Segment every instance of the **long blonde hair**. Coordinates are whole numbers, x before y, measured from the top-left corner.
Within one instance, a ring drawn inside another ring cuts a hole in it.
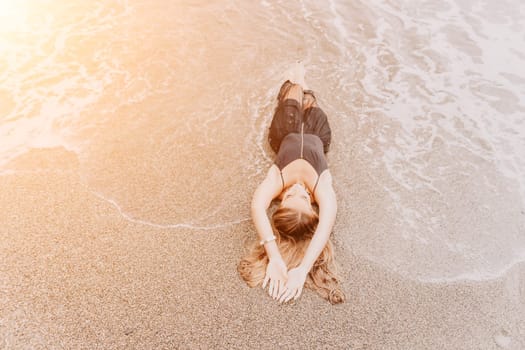
[[[313,209],[311,213],[306,213],[289,208],[279,207],[272,215],[273,225],[280,253],[288,269],[299,266],[318,224],[318,215]],[[345,302],[345,296],[341,289],[336,271],[332,244],[329,240],[314,264],[306,280],[305,287],[313,290],[332,304],[336,304]],[[239,262],[238,271],[241,276],[250,287],[255,287],[262,284],[265,276],[268,259],[264,247],[255,242],[248,247],[248,254]]]

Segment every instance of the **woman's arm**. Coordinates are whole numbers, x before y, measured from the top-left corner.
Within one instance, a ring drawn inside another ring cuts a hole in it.
[[[252,199],[251,206],[251,215],[259,237],[261,241],[267,240],[274,236],[273,230],[267,214],[267,210],[270,205],[272,200],[280,194],[282,187],[279,171],[275,165],[272,165],[266,177],[263,181],[257,188]],[[287,276],[287,268],[282,258],[275,240],[272,240],[264,244],[264,246],[269,260],[264,281],[262,286],[264,289],[269,281],[269,293],[274,299],[278,297],[284,286]]]
[[[284,291],[279,296],[279,302],[286,302],[293,298],[297,299],[301,294],[308,274],[327,243],[335,222],[337,210],[337,204],[335,192],[332,185],[332,178],[330,173],[327,171],[323,173],[316,190],[315,197],[319,207],[319,222],[311,241],[299,266],[288,271],[288,280]]]
[[[337,204],[335,192],[333,188],[331,174],[327,171],[319,185],[315,195],[319,208],[319,222],[315,232],[302,260],[300,266],[309,272],[317,259],[326,245],[334,225],[337,211]]]

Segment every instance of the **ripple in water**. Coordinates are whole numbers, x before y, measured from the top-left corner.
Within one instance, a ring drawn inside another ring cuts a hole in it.
[[[0,165],[4,174],[16,172],[11,161],[34,149],[64,148],[76,155],[82,179],[95,196],[107,201],[126,218],[134,223],[169,228],[188,227],[213,229],[248,219],[250,197],[274,157],[264,141],[278,88],[291,64],[301,60],[306,70],[306,80],[328,114],[334,130],[334,143],[329,159],[341,205],[336,230],[339,244],[404,276],[426,281],[493,278],[525,258],[525,209],[525,104],[525,53],[522,48],[524,6],[517,1],[495,7],[489,2],[432,1],[423,3],[351,2],[332,0],[327,5],[308,0],[277,5],[271,2],[231,4],[220,1],[160,1],[153,3],[118,1],[75,3],[58,0],[48,2],[26,1],[3,6],[0,24],[0,103],[3,114],[0,118]]]

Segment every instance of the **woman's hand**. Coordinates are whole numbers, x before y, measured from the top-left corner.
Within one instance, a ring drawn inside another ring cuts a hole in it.
[[[285,284],[287,280],[287,267],[282,258],[274,258],[269,260],[269,262],[267,266],[265,278],[262,285],[263,290],[269,282],[269,287],[268,292],[271,297],[275,300],[281,294],[285,287]]]
[[[279,303],[287,302],[293,298],[294,300],[298,299],[302,292],[308,273],[307,269],[303,267],[299,266],[288,271],[288,277],[286,285],[284,290],[279,295]]]

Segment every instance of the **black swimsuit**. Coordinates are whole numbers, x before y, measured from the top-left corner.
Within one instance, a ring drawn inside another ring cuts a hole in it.
[[[312,192],[315,193],[315,190],[322,172],[328,168],[327,162],[323,150],[323,144],[320,138],[316,135],[311,134],[289,133],[282,141],[276,158],[275,163],[281,172],[281,178],[284,186],[284,180],[282,176],[282,170],[290,163],[298,159],[304,159],[316,170],[318,177]]]
[[[321,173],[328,168],[325,153],[328,151],[331,139],[331,130],[325,113],[318,107],[308,108],[303,115],[299,102],[292,99],[287,99],[278,104],[274,114],[270,128],[269,137],[270,144],[277,154],[275,162],[281,172],[281,178],[284,186],[284,180],[282,176],[282,170],[289,164],[297,159],[304,159],[309,162],[316,171],[318,176],[316,183],[313,189],[314,194]]]

